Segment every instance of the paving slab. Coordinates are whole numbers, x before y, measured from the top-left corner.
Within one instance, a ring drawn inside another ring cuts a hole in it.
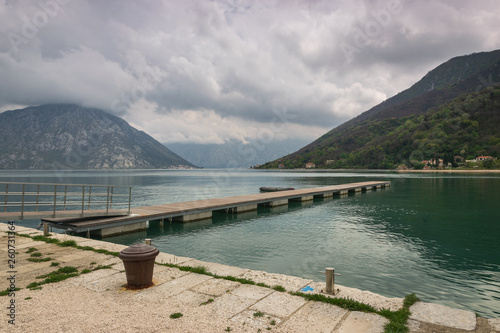
[[[97,240],[91,239],[80,238],[76,240],[76,241],[79,246],[88,246],[97,249],[102,249],[107,250],[113,252],[119,252],[128,247],[128,246],[120,244],[115,244]]]
[[[225,265],[216,263],[212,263],[203,261],[195,260],[194,259],[183,263],[184,266],[195,267],[202,266],[207,268],[208,272],[216,275],[223,276],[232,276],[237,277],[242,275],[250,271],[249,269],[243,269],[238,267]]]
[[[186,275],[191,274],[188,272],[179,270],[179,269],[163,266],[155,265],[153,273],[153,283],[158,286],[162,284],[173,280],[183,276]]]
[[[421,325],[421,322],[415,320],[409,319],[407,321],[407,326],[409,330],[410,333],[415,332],[416,332],[420,329]]]
[[[175,255],[164,253],[159,253],[157,257],[155,258],[155,262],[163,264],[163,263],[179,265],[184,265],[184,263],[192,260],[191,258],[175,256]]]
[[[455,309],[442,305],[422,302],[418,302],[410,307],[411,314],[410,319],[416,320],[433,324],[443,325],[444,326],[466,330],[474,330],[476,326],[476,315],[472,312],[459,309]]]
[[[216,298],[212,304],[212,310],[215,315],[225,317],[223,318],[229,319],[235,316],[249,307],[255,303],[255,300],[243,297],[241,297],[228,293]]]
[[[94,271],[86,274],[82,274],[76,277],[66,280],[70,283],[77,286],[83,286],[88,289],[92,290],[96,290],[102,291],[108,288],[106,287],[101,287],[102,281],[100,280],[116,274],[120,275],[123,282],[122,284],[126,283],[125,273],[121,273],[113,269],[99,269],[101,270]]]
[[[251,306],[251,310],[259,311],[268,314],[283,318],[287,317],[289,316],[307,303],[307,301],[303,298],[298,296],[294,296],[286,293],[278,292],[273,292],[268,296],[264,298],[255,304]]]
[[[57,261],[65,263],[73,261],[78,261],[76,260],[87,258],[90,256],[88,255],[90,254],[80,251],[72,253],[66,255],[60,256],[57,257]]]
[[[205,275],[190,273],[178,278],[153,287],[141,290],[133,297],[146,298],[152,298],[165,297],[167,298],[178,294],[197,285],[206,281],[206,280],[213,279],[212,277]]]
[[[239,286],[240,284],[236,282],[220,279],[212,279],[204,282],[192,288],[193,291],[204,294],[214,296],[220,296],[231,291]]]
[[[264,283],[272,287],[278,285],[284,287],[287,291],[291,291],[295,292],[313,282],[313,280],[305,279],[298,277],[290,276],[281,274],[273,273],[269,273],[262,271],[252,270],[239,277],[245,278],[253,281],[257,283]]]
[[[84,287],[90,290],[101,293],[101,292],[110,291],[117,292],[123,289],[123,286],[127,283],[125,273],[122,273],[114,271],[114,274],[107,274],[101,275],[98,279],[91,281],[90,280],[83,283],[82,284]],[[101,271],[107,271],[106,269]]]
[[[317,302],[309,302],[301,308],[280,326],[280,328],[287,332],[297,332],[320,333],[328,333],[333,332],[334,329],[342,319],[348,312],[348,311],[339,307]]]
[[[347,317],[341,324],[339,328],[335,329],[334,333],[356,333],[360,332],[367,333],[380,333],[384,332],[385,324],[389,322],[386,318],[375,314],[355,311],[349,313]]]
[[[179,307],[181,313],[183,309],[192,308],[198,308],[202,306],[205,307],[211,304],[202,305],[203,303],[208,301],[212,297],[188,290],[186,290],[168,299],[168,303],[175,304]]]
[[[261,316],[254,316],[255,311],[247,310],[242,312],[231,318],[231,322],[233,322],[242,326],[248,331],[253,332],[264,332],[270,330],[278,325],[282,322],[282,319],[277,317],[267,315]],[[301,332],[307,332],[306,330]]]
[[[490,324],[491,328],[495,330],[500,332],[500,318],[495,318],[491,319],[488,319],[488,323]]]
[[[247,298],[252,299],[256,301],[262,299],[270,294],[274,292],[274,290],[267,288],[254,285],[242,284],[244,285],[241,285],[237,288],[230,292],[234,295]]]
[[[48,244],[42,241],[36,241],[30,238],[24,237],[16,237],[15,240],[15,246],[16,250],[27,249],[27,248],[40,246],[46,244]],[[7,247],[4,247],[6,248],[1,250],[3,250],[7,251]]]

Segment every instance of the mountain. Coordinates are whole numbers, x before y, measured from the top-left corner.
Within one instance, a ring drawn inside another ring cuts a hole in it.
[[[412,167],[412,161],[461,155],[465,158],[474,158],[479,155],[500,155],[496,139],[499,135],[500,119],[495,115],[499,112],[497,90],[500,83],[500,50],[457,57],[446,62],[431,71],[411,87],[330,131],[313,142],[294,153],[263,165],[264,168],[276,168],[281,163],[287,168],[301,168],[307,163],[315,163],[316,167],[335,168],[375,168],[390,169],[402,164]],[[455,133],[461,133],[467,140],[459,143],[449,138]],[[463,121],[455,121],[449,117],[460,117]]]
[[[185,143],[172,143],[168,144],[169,148],[184,158],[199,166],[209,168],[232,168],[239,167],[246,168],[257,165],[295,151],[308,143],[302,139],[289,139],[291,140],[274,141],[262,143],[257,140],[251,141],[246,144],[236,141],[230,141],[224,144],[207,144]]]
[[[0,113],[0,169],[81,169],[164,168],[183,166],[193,167],[195,166],[174,153],[147,134],[132,127],[124,120],[99,109],[89,108],[68,104],[54,104],[31,107]]]

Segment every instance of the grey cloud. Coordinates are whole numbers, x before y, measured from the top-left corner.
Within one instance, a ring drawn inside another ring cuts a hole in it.
[[[265,124],[273,118],[273,110],[285,108],[296,116],[288,122],[312,128],[323,127],[325,132],[407,87],[437,65],[453,56],[500,47],[500,38],[491,37],[500,31],[496,18],[500,12],[495,1],[444,1],[422,2],[399,0],[400,10],[391,10],[398,0],[376,1],[238,1],[234,0],[202,1],[99,1],[45,0],[34,2],[25,0],[17,2],[0,1],[0,110],[7,105],[27,105],[63,102],[73,102],[101,108],[132,119],[147,132],[148,120],[140,115],[129,116],[131,112],[137,112],[137,102],[145,100],[158,116],[185,111],[214,112],[221,119],[234,119]],[[372,36],[361,47],[356,39],[357,30]],[[24,24],[35,25],[36,32],[27,37],[23,35]],[[349,59],[340,45],[352,45],[356,51]],[[13,33],[23,38],[15,51],[12,41]],[[190,137],[190,133],[182,133],[178,136]]]

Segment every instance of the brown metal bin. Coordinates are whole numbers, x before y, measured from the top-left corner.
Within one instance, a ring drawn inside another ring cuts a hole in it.
[[[152,285],[152,281],[155,259],[159,252],[158,248],[141,243],[137,244],[134,244],[123,250],[119,254],[119,258],[123,261],[125,269],[127,281],[127,287],[135,289],[139,289],[148,287]]]

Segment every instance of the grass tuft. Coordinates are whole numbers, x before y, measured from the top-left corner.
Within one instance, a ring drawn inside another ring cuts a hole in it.
[[[349,298],[333,298],[318,294],[309,294],[298,292],[293,292],[292,295],[300,296],[308,300],[321,302],[335,305],[350,311],[376,312],[375,308],[370,305],[366,304],[353,300]]]
[[[180,318],[184,315],[183,314],[178,312],[176,313],[172,313],[170,316],[171,319],[175,319]]]
[[[43,275],[35,277],[39,279],[44,279],[43,281],[30,283],[26,288],[33,290],[33,289],[45,284],[59,282],[67,279],[71,277],[78,276],[78,269],[74,267],[70,266],[66,266],[60,268],[57,270],[50,273]]]
[[[59,240],[55,238],[51,238],[46,236],[40,235],[36,235],[38,236],[33,236],[32,239],[36,241],[43,241],[47,243],[51,243],[56,244],[60,242]]]
[[[261,312],[259,311],[257,312],[256,312],[252,315],[255,317],[262,317],[265,315]]]
[[[279,285],[276,285],[271,288],[273,289],[280,292],[285,292],[286,290],[283,286]]]
[[[43,258],[37,258],[31,257],[26,259],[29,261],[34,262],[44,262],[53,260],[53,259],[49,257]]]
[[[22,290],[19,288],[14,288],[14,290],[13,290],[9,288],[10,289],[8,289],[1,291],[0,292],[0,296],[7,296],[10,292],[15,291]]]
[[[76,241],[72,240],[68,240],[66,241],[60,242],[58,245],[62,247],[75,247],[77,245]]]
[[[404,299],[403,306],[407,308],[411,307],[412,305],[420,300],[416,295],[415,293],[411,293],[413,294],[406,295]]]
[[[214,302],[214,299],[209,299],[206,301],[201,303],[200,306],[202,305],[206,305]]]

